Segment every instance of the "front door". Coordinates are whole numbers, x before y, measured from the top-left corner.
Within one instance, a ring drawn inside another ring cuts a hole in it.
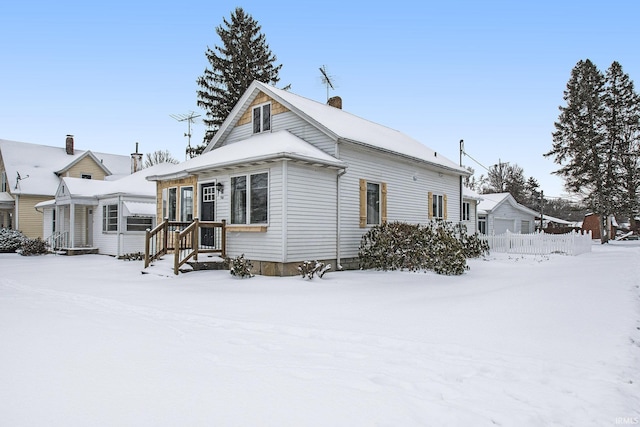
[[[86,244],[89,248],[93,246],[93,208],[91,207],[87,207],[86,210],[86,231],[85,229],[86,237]]]
[[[215,182],[201,185],[201,196],[200,198],[201,202],[200,221],[215,221],[215,190],[216,192]],[[202,228],[200,237],[201,245],[204,246],[215,247],[215,233],[213,228]]]

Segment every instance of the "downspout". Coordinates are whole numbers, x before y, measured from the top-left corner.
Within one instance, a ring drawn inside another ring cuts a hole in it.
[[[336,179],[336,271],[340,271],[343,270],[343,266],[341,264],[341,252],[340,248],[341,236],[341,198],[340,183],[340,179],[346,172],[346,168],[337,174]],[[334,156],[336,159],[340,159],[339,146],[339,141],[336,141],[334,151]]]
[[[282,163],[282,246],[282,261],[284,265],[288,260],[288,216],[287,212],[288,208],[288,161],[284,160]]]
[[[19,194],[15,194],[14,211],[15,212],[12,226],[14,230],[19,230]]]

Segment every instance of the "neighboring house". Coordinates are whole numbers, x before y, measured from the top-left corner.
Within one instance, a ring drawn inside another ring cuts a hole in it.
[[[144,251],[145,231],[155,226],[156,204],[156,185],[146,180],[147,175],[158,173],[166,168],[168,164],[159,164],[113,181],[99,181],[68,177],[62,178],[54,199],[39,204],[35,207],[43,212],[45,234],[55,236],[49,243],[57,249],[63,250],[69,254],[96,253],[118,256]]]
[[[596,214],[592,213],[587,213],[583,221],[581,229],[584,231],[591,231],[593,239],[601,239],[601,215]],[[610,229],[609,238],[613,240],[616,236],[618,225],[615,216],[611,215],[610,220]]]
[[[217,221],[226,220],[226,252],[231,258],[243,254],[252,261],[257,272],[270,275],[297,275],[297,267],[303,260],[319,260],[330,262],[334,269],[357,268],[357,258],[361,237],[373,226],[389,221],[420,223],[435,219],[459,222],[461,218],[461,178],[470,175],[468,171],[419,142],[399,132],[343,111],[337,102],[327,105],[254,81],[233,109],[201,156],[177,165],[171,170],[147,178],[157,182],[157,218],[173,221]]]
[[[29,238],[48,238],[43,232],[43,219],[42,212],[35,209],[35,205],[54,197],[62,177],[71,177],[95,180],[103,180],[109,177],[128,175],[131,171],[131,161],[129,156],[116,155],[75,149],[73,136],[67,135],[63,148],[5,140],[0,140],[0,226],[20,230]]]
[[[483,234],[493,234],[498,235],[507,232],[527,234],[535,231],[535,219],[538,213],[518,203],[510,193],[496,193],[494,194],[481,194],[482,199],[478,205],[478,231]]]

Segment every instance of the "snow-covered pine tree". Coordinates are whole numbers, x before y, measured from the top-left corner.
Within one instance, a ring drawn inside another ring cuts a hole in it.
[[[611,180],[615,179],[616,187],[612,192],[616,197],[618,212],[627,215],[630,219],[632,229],[636,229],[635,217],[640,211],[639,199],[640,191],[640,96],[635,92],[633,81],[623,71],[622,66],[615,60],[606,72],[605,109],[605,125],[607,143],[612,149],[610,168]]]
[[[605,77],[590,60],[580,60],[572,70],[563,98],[566,102],[566,106],[559,106],[560,114],[558,120],[554,123],[556,130],[553,134],[553,148],[544,156],[554,156],[554,162],[562,166],[554,173],[563,177],[565,181],[565,188],[569,191],[582,194],[590,209],[604,219],[602,226],[605,231],[601,233],[603,244],[608,240],[608,224],[606,220],[614,211],[616,205],[608,193],[613,186],[610,181],[613,175],[609,172],[610,148],[607,144],[605,129],[605,105],[604,101]]]
[[[216,32],[222,41],[222,46],[217,45],[212,49],[208,47],[205,54],[211,66],[205,69],[204,74],[198,78],[197,105],[205,110],[207,116],[203,121],[208,127],[201,149],[209,142],[244,92],[254,80],[273,85],[279,81],[279,71],[283,65],[275,65],[277,58],[271,51],[266,41],[265,35],[261,33],[261,27],[257,21],[239,6],[231,15],[230,21],[223,17],[223,24],[217,27]]]

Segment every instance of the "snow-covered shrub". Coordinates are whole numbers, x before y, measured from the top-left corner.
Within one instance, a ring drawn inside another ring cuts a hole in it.
[[[250,260],[245,259],[244,254],[232,259],[227,259],[227,261],[230,266],[230,274],[242,278],[248,277],[250,278],[254,276],[251,272],[253,266]]]
[[[314,279],[313,278],[316,273],[321,279],[325,273],[332,268],[330,264],[325,265],[324,263],[316,261],[305,261],[298,266],[298,270],[301,274],[303,279],[304,278]]]
[[[460,230],[459,237],[461,241],[463,247],[464,253],[466,258],[478,258],[485,255],[489,254],[490,248],[488,242],[480,237],[479,233],[467,234],[466,230],[466,226],[462,225]]]
[[[365,269],[394,270],[407,270],[411,271],[430,270],[439,274],[454,275],[461,275],[467,269],[465,253],[458,228],[450,223],[439,221],[433,221],[424,225],[410,224],[398,222],[387,223],[374,227],[362,237],[359,252],[360,268]]]
[[[22,247],[23,243],[27,240],[27,237],[19,231],[13,230],[6,228],[0,228],[0,253],[9,253],[14,252]]]
[[[21,255],[26,256],[45,254],[48,253],[48,247],[45,241],[38,237],[39,238],[33,239],[27,239],[23,244],[19,252]]]

